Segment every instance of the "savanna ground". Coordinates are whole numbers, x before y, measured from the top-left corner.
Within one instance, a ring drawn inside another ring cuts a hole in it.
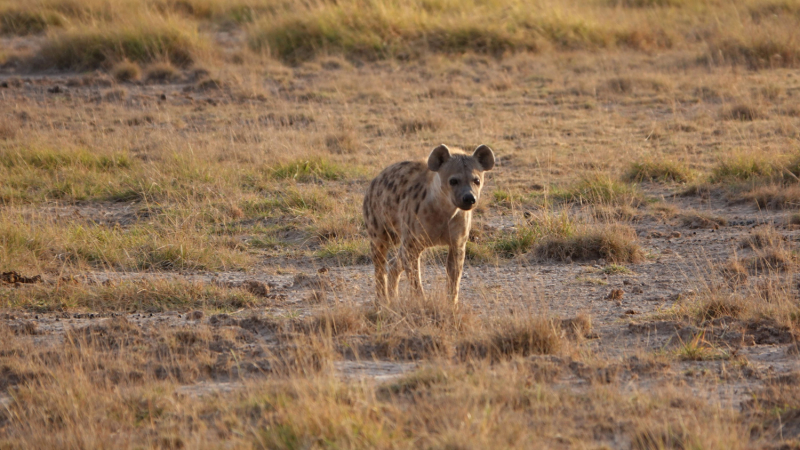
[[[800,4],[786,0],[413,1],[185,0],[7,0],[0,10],[0,448],[798,448],[800,444],[800,301],[798,294],[800,203]],[[368,180],[393,161],[424,158],[439,142],[469,150],[485,142],[499,157],[475,215],[459,309],[444,301],[443,252],[429,251],[423,273],[429,299],[404,297],[394,304],[375,305],[360,204]]]

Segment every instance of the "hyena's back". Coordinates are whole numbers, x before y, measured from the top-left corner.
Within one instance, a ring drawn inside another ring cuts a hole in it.
[[[399,237],[402,219],[412,213],[408,209],[411,205],[420,203],[426,194],[429,170],[426,163],[420,162],[404,161],[390,166],[385,169],[371,182],[364,200],[363,209],[365,222],[370,238],[375,239],[389,239],[395,244]]]

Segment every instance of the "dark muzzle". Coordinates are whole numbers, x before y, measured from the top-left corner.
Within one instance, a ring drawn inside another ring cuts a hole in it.
[[[467,206],[473,206],[476,202],[474,195],[470,194],[465,194],[462,199],[462,203]]]

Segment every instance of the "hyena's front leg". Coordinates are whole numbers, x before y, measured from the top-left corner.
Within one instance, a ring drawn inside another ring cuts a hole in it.
[[[465,258],[465,253],[466,241],[462,243],[449,246],[446,271],[447,269],[448,285],[448,296],[455,306],[458,302],[459,287],[463,269],[463,265]]]

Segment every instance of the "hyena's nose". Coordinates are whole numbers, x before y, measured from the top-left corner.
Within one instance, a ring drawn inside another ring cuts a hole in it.
[[[476,200],[472,193],[466,194],[462,199],[463,203],[467,205],[474,205],[476,202]]]

